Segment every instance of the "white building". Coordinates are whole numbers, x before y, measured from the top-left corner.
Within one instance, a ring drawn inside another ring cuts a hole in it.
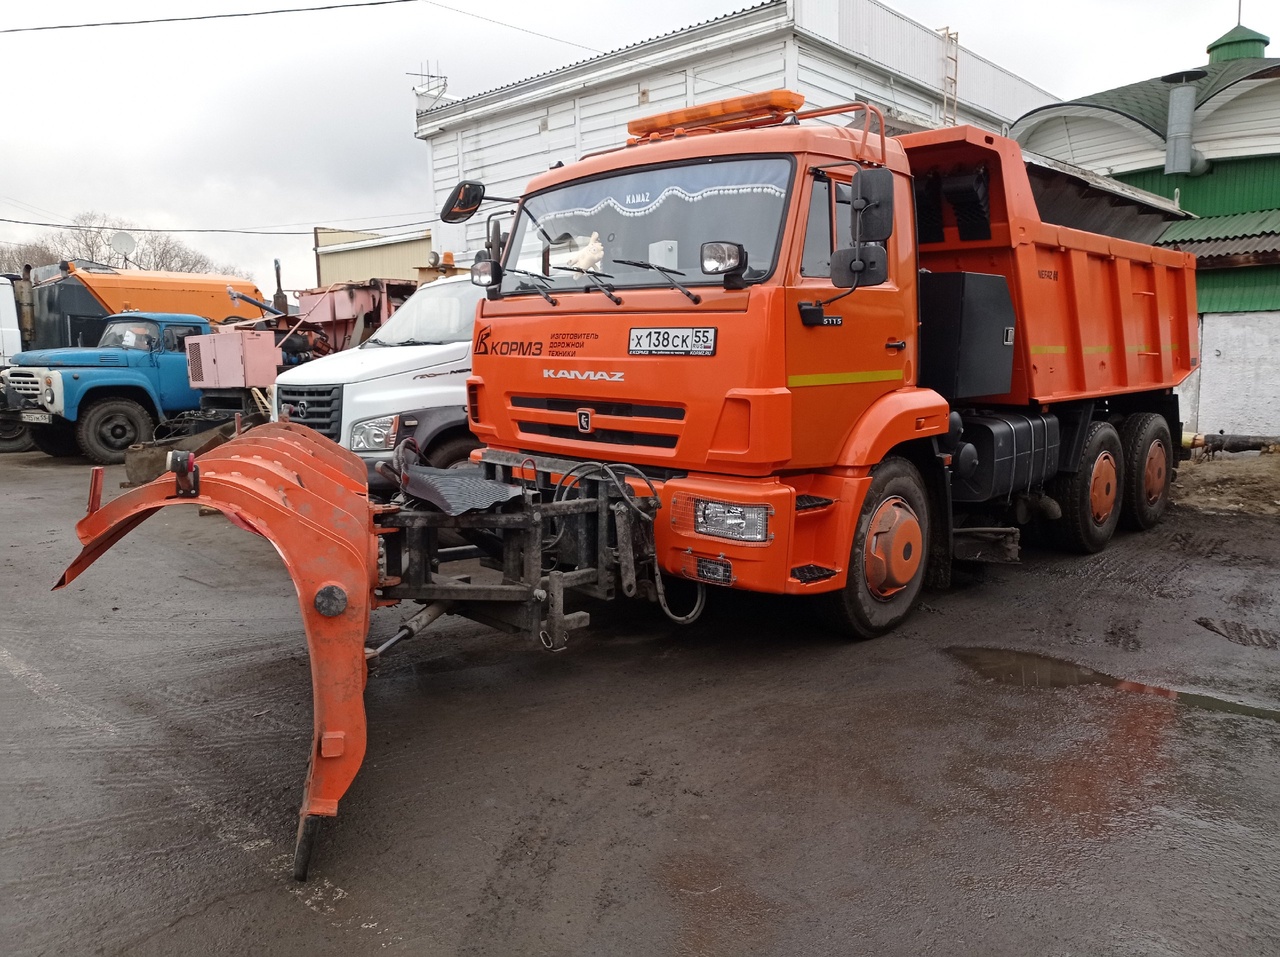
[[[559,162],[571,162],[585,154],[622,145],[631,119],[719,99],[784,87],[804,94],[807,108],[818,108],[860,99],[882,108],[893,130],[927,129],[954,123],[971,123],[998,131],[1027,112],[1057,98],[959,45],[955,37],[919,24],[876,0],[766,0],[746,9],[494,90],[447,103],[430,83],[418,88],[417,137],[427,144],[432,202],[437,210],[459,179],[481,179],[493,195],[518,196],[530,178]],[[483,220],[461,226],[433,225],[436,250],[476,250],[484,243]]]

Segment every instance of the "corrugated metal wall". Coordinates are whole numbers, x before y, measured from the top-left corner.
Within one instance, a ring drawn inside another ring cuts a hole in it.
[[[1163,167],[1119,175],[1115,178],[1133,186],[1171,198],[1175,189],[1180,190],[1182,207],[1200,215],[1209,216],[1280,208],[1280,156],[1260,156],[1246,159],[1221,160],[1214,162],[1208,173],[1198,177],[1182,174],[1164,175]]]
[[[326,252],[321,246],[318,258],[319,282],[321,286],[336,282],[362,282],[371,278],[419,280],[418,268],[425,268],[433,245],[429,237],[409,241],[371,246],[359,249]]]

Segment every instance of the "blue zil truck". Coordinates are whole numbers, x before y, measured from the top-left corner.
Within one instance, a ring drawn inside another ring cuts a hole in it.
[[[189,384],[185,342],[188,337],[212,332],[208,319],[191,314],[130,312],[108,317],[97,347],[56,348],[21,352],[11,357],[11,365],[0,374],[3,383],[4,409],[0,411],[0,422],[25,424],[36,447],[53,457],[82,454],[101,464],[121,464],[128,446],[152,440],[156,427],[181,413],[200,408],[200,393]]]

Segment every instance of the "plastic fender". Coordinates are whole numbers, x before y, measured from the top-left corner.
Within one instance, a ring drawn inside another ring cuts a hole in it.
[[[145,391],[154,410],[161,408],[154,381],[139,369],[124,367],[99,369],[80,369],[70,368],[59,370],[62,374],[64,391],[63,395],[64,407],[62,414],[67,420],[74,421],[78,418],[78,411],[86,396],[98,390],[106,392],[122,387],[139,388]]]
[[[906,388],[883,395],[872,404],[857,421],[846,440],[836,465],[846,467],[869,467],[879,463],[892,448],[904,442],[947,433],[950,407],[943,397],[931,389]]]
[[[216,508],[236,525],[270,539],[288,568],[297,592],[310,659],[314,708],[312,752],[299,816],[336,815],[339,802],[360,768],[366,748],[366,721],[362,699],[367,674],[364,644],[378,580],[378,547],[373,518],[380,509],[367,500],[364,465],[358,457],[306,428],[269,422],[199,457],[199,493],[193,497],[179,496],[172,472],[126,492],[99,509],[92,491],[90,511],[75,527],[83,548],[54,587],[64,588],[121,538],[166,505],[195,505]]]
[[[414,438],[420,449],[426,450],[441,434],[447,430],[460,427],[466,429],[468,425],[465,406],[429,408],[400,413],[401,422],[407,417],[414,418],[419,422],[414,431]]]

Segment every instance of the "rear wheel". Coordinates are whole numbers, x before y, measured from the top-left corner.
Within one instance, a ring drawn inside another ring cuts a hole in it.
[[[75,427],[69,422],[60,419],[48,425],[35,425],[27,427],[35,448],[53,457],[69,457],[79,455],[81,451],[76,440]]]
[[[82,413],[77,424],[76,434],[80,447],[86,456],[101,464],[122,464],[128,446],[152,440],[154,432],[154,422],[146,408],[131,400],[120,398],[107,398],[94,403]]]
[[[7,423],[0,423],[0,453],[28,451],[35,447],[29,428],[21,422]]]
[[[930,526],[926,492],[919,471],[908,460],[890,457],[877,466],[857,523],[845,587],[822,598],[828,618],[837,629],[856,637],[874,637],[893,629],[910,615],[923,585],[929,549]]]
[[[1055,479],[1049,491],[1062,508],[1062,517],[1051,525],[1058,543],[1067,549],[1088,554],[1102,550],[1111,538],[1120,518],[1125,472],[1121,440],[1114,427],[1107,422],[1094,422],[1089,425],[1077,470],[1074,474],[1062,475]]]
[[[1126,527],[1136,530],[1147,530],[1160,522],[1169,506],[1173,458],[1171,435],[1165,418],[1153,413],[1141,413],[1127,417],[1120,428],[1126,473],[1123,488],[1122,521]]]

